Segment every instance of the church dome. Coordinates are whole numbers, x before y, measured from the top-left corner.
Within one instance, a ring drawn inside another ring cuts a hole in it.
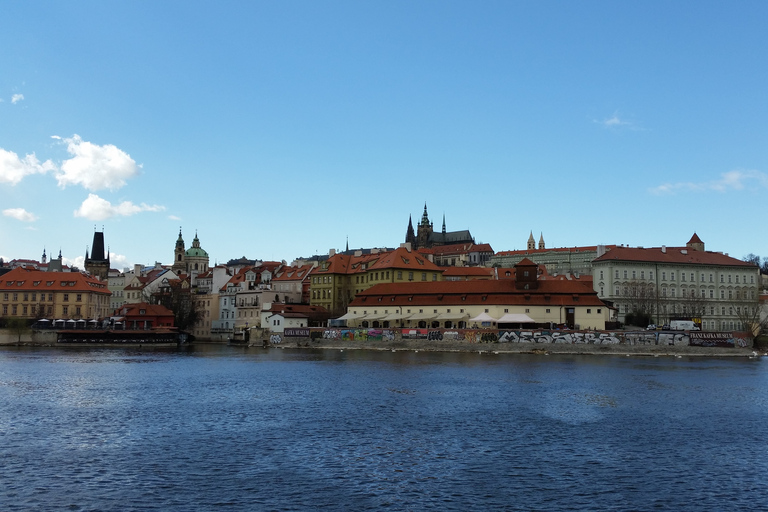
[[[208,257],[208,253],[204,250],[201,248],[197,247],[193,247],[189,249],[185,252],[186,257]]]

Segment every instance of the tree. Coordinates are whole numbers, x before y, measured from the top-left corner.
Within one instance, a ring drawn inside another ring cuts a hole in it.
[[[15,317],[11,317],[6,319],[6,326],[11,334],[17,337],[17,343],[20,343],[22,335],[27,333],[29,330],[29,322],[25,318]]]
[[[625,314],[625,322],[631,324],[640,326],[649,324],[657,311],[657,306],[658,298],[657,289],[654,283],[640,280],[630,280],[621,286],[619,295],[622,302],[628,306],[629,313]]]
[[[158,292],[150,296],[148,302],[163,305],[174,313],[174,325],[181,331],[192,329],[197,322],[202,318],[202,308],[200,303],[191,292],[189,288],[184,287],[182,281],[177,280],[169,282],[158,290]]]
[[[768,335],[768,316],[761,306],[759,299],[755,299],[747,301],[741,301],[735,307],[736,315],[743,329],[750,334],[753,339],[759,337]]]

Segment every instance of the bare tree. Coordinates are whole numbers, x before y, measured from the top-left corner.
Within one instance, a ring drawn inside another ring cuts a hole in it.
[[[654,283],[640,280],[631,280],[623,284],[620,289],[620,300],[629,306],[630,318],[637,322],[643,323],[651,319],[656,315],[658,308],[658,296],[657,289]]]
[[[751,335],[752,339],[768,335],[768,315],[763,311],[758,299],[741,301],[734,308],[738,319],[744,330]]]

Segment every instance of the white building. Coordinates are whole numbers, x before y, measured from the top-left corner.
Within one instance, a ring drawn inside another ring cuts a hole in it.
[[[701,323],[702,330],[739,330],[743,328],[739,319],[743,317],[744,308],[754,309],[758,307],[759,269],[756,265],[733,258],[723,253],[706,251],[704,244],[695,233],[685,247],[636,248],[620,246],[612,247],[592,262],[594,288],[600,298],[613,304],[618,310],[620,321],[624,322],[627,314],[639,309],[649,314],[656,323],[663,324],[675,319],[690,319]]]

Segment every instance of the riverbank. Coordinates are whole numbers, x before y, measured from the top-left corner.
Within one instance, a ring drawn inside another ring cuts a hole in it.
[[[302,350],[307,349],[351,350],[459,352],[473,352],[487,354],[533,354],[546,355],[550,354],[579,355],[620,355],[653,357],[670,356],[717,357],[751,357],[768,355],[764,351],[756,352],[751,348],[729,347],[704,347],[683,345],[621,344],[608,344],[604,345],[556,343],[471,343],[460,341],[442,340],[438,341],[426,340],[410,340],[406,339],[393,341],[377,340],[360,341],[319,339],[311,342],[304,340],[300,342],[285,341],[271,346],[277,348]],[[262,345],[250,344],[251,348],[260,348]]]

